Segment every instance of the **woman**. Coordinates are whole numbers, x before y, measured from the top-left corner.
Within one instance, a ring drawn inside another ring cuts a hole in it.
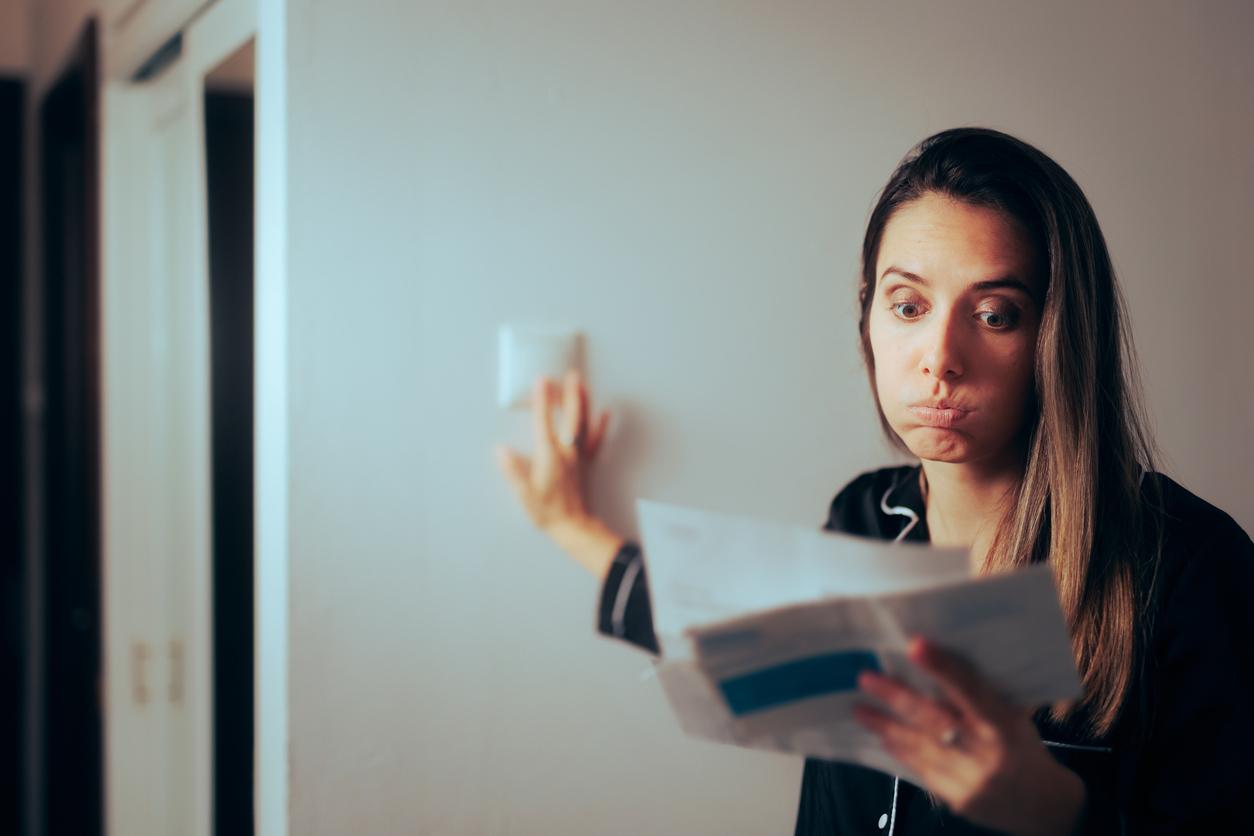
[[[1069,174],[1037,149],[998,131],[964,127],[936,134],[912,149],[881,192],[864,238],[859,298],[861,346],[885,434],[921,463],[860,474],[834,497],[825,529],[874,537],[969,547],[976,572],[1006,572],[1041,560],[1051,564],[1070,631],[1084,695],[1075,702],[1035,707],[1012,705],[964,659],[917,637],[911,657],[940,683],[941,698],[929,699],[886,677],[864,672],[857,684],[870,697],[856,714],[926,785],[921,788],[858,765],[806,760],[796,833],[1145,833],[1244,832],[1239,805],[1254,788],[1253,608],[1245,604],[1254,586],[1254,543],[1229,516],[1154,470],[1153,451],[1141,413],[1118,289],[1103,237],[1087,200]],[[584,472],[606,437],[607,412],[592,427],[582,382],[572,373],[565,382],[561,440],[548,419],[557,384],[537,381],[535,461],[499,447],[500,466],[535,524],[603,582],[599,629],[657,653],[640,550],[590,515],[584,500]]]

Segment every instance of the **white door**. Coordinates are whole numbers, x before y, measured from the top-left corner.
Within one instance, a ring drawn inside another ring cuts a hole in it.
[[[212,627],[209,297],[203,102],[205,74],[253,36],[256,16],[249,0],[220,0],[184,30],[182,55],[148,82],[108,81],[103,94],[104,182],[103,360],[106,833],[118,836],[209,836],[212,822]]]

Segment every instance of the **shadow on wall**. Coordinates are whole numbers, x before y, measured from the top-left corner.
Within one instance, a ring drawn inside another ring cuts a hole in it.
[[[654,463],[651,471],[663,478],[682,465],[682,450],[666,445],[664,435],[657,431],[658,426],[665,425],[656,406],[647,412],[636,408],[632,403],[625,401],[606,405],[590,404],[594,410],[609,409],[611,414],[608,434],[590,476],[588,500],[592,511],[614,531],[638,540],[636,509],[638,475],[649,460]]]

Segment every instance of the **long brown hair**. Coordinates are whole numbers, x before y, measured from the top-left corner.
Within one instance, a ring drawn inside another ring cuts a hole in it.
[[[1155,451],[1145,418],[1131,337],[1125,326],[1126,314],[1104,238],[1092,209],[1078,185],[1055,161],[1023,141],[991,129],[964,127],[936,133],[913,148],[890,177],[870,215],[863,246],[859,297],[861,346],[878,408],[874,361],[869,334],[869,315],[876,285],[875,269],[884,228],[898,208],[931,192],[1005,213],[1024,226],[1034,243],[1047,282],[1035,360],[1035,402],[1023,431],[1027,454],[1024,473],[1000,520],[983,571],[1001,572],[1044,560],[1052,566],[1083,686],[1082,699],[1050,707],[1052,721],[1079,721],[1084,733],[1102,737],[1113,728],[1136,681],[1150,626],[1146,620],[1161,539],[1157,522],[1158,480],[1142,476],[1154,470]],[[879,408],[880,422],[891,444],[910,453]]]

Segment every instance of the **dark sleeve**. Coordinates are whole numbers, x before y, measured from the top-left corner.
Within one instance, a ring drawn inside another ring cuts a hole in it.
[[[1254,543],[1233,521],[1202,547],[1191,553],[1185,564],[1163,578],[1165,600],[1154,644],[1155,686],[1147,742],[1139,757],[1138,776],[1127,812],[1133,833],[1182,833],[1227,832],[1235,822],[1248,821],[1248,807],[1254,794],[1254,768],[1250,760],[1254,747],[1254,614]]]
[[[624,640],[658,656],[659,647],[654,633],[643,556],[639,545],[627,540],[615,556],[603,584],[601,591],[597,626],[599,633]]]
[[[827,519],[822,528],[828,531],[864,535],[871,534],[869,522],[876,519],[878,509],[872,488],[877,474],[873,472],[867,472],[859,475],[844,486],[835,496],[829,506]]]

